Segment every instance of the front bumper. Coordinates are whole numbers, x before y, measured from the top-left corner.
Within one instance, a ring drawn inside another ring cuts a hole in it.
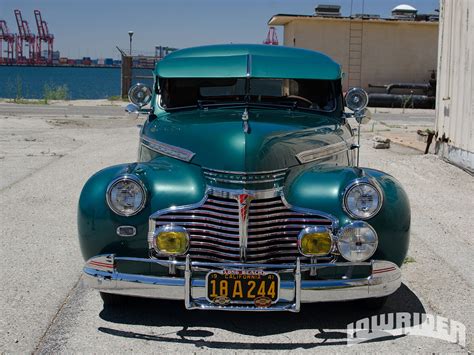
[[[96,256],[88,260],[84,268],[85,284],[102,292],[131,296],[162,299],[183,300],[187,309],[212,310],[257,311],[284,311],[299,312],[301,303],[344,301],[368,298],[375,298],[389,295],[396,291],[401,285],[401,271],[393,262],[375,260],[370,262],[354,263],[337,263],[301,264],[299,258],[295,264],[257,264],[192,262],[189,257],[184,262],[124,257],[116,257],[112,254]],[[253,305],[219,305],[209,302],[206,298],[205,277],[193,277],[193,272],[204,268],[217,270],[222,269],[259,269],[283,273],[293,274],[292,280],[282,280],[280,284],[279,301],[267,308],[259,308]],[[119,261],[154,263],[167,267],[171,264],[175,267],[184,269],[184,277],[162,276],[148,276],[136,274],[118,272],[116,266]],[[302,280],[301,273],[308,270],[318,273],[318,269],[344,267],[350,266],[368,266],[372,267],[369,277],[359,278],[351,278],[350,271],[340,279],[334,280]]]

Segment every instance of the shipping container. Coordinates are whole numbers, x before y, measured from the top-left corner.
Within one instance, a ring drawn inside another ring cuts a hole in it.
[[[82,65],[90,66],[92,63],[91,58],[89,57],[83,57],[82,61],[81,62]]]

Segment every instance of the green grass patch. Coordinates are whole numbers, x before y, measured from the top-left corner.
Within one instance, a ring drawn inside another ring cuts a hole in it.
[[[416,262],[416,261],[413,257],[409,256],[408,256],[405,258],[403,263],[405,264],[412,263]]]

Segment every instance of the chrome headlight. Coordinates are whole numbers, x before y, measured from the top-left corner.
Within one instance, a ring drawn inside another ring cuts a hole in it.
[[[356,180],[347,187],[344,195],[343,208],[352,218],[359,219],[369,219],[377,214],[382,206],[383,198],[381,191],[374,185],[366,181]]]
[[[139,83],[137,83],[130,88],[128,94],[129,100],[134,104],[140,107],[140,108],[147,105],[151,100],[152,98],[152,93],[151,89],[147,86],[143,84]]]
[[[368,95],[366,91],[361,88],[352,88],[347,92],[345,97],[346,105],[349,109],[356,112],[362,110],[367,106],[368,102]]]
[[[360,262],[369,259],[376,251],[378,243],[378,237],[374,229],[367,223],[363,221],[356,221],[339,230],[337,245],[340,254],[347,260],[353,262]]]
[[[106,197],[107,203],[110,209],[117,214],[123,216],[131,216],[136,214],[144,208],[146,200],[146,189],[140,180],[136,177],[132,175],[125,175],[114,180],[107,188]]]

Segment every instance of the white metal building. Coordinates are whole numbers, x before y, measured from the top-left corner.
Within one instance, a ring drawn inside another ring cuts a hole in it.
[[[437,111],[436,116],[436,153],[445,159],[469,171],[474,174],[474,0],[441,0],[438,57],[438,78],[436,104]]]

